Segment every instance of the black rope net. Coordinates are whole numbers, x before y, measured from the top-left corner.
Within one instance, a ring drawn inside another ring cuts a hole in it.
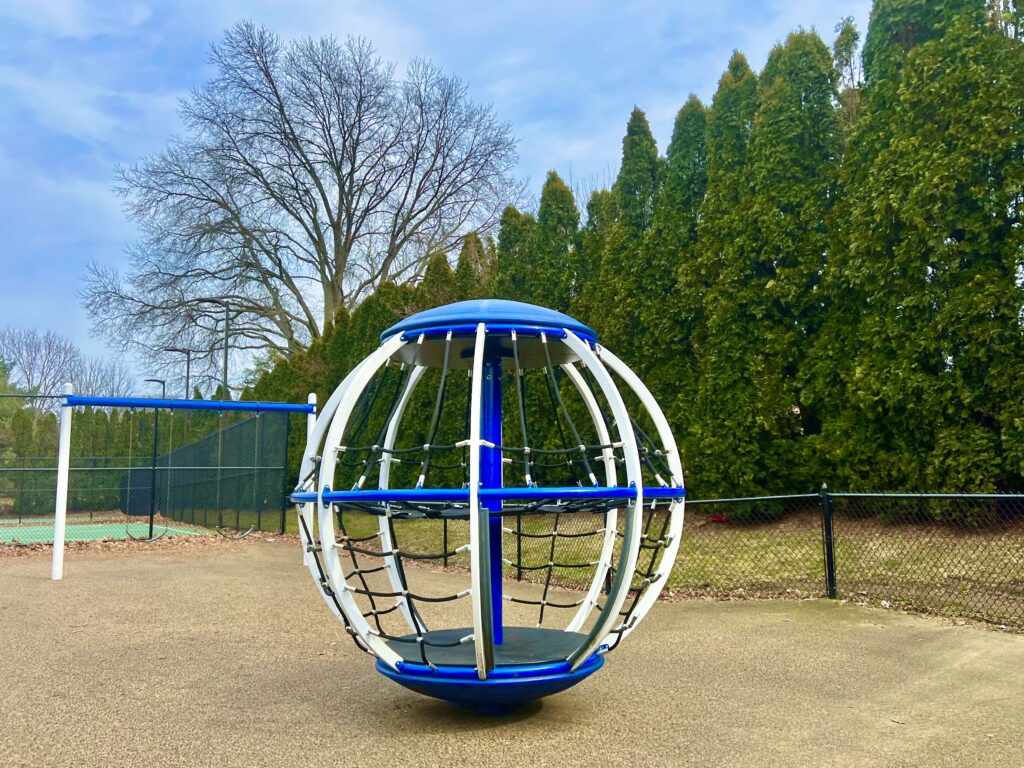
[[[463,626],[471,627],[468,504],[447,502],[369,502],[334,504],[338,553],[343,556],[345,577],[372,631],[408,660],[431,666],[431,650],[459,645],[469,638],[440,640],[430,632],[432,608],[447,603],[448,626],[452,609],[466,617]],[[470,372],[465,361],[453,358],[451,338],[446,339],[441,368],[418,369],[408,364],[389,362],[362,393],[345,430],[338,453],[332,489],[467,488],[469,472]],[[543,487],[607,485],[606,462],[614,463],[617,481],[625,484],[625,456],[607,404],[592,374],[579,363],[574,364],[594,396],[609,441],[604,441],[576,385],[552,359],[548,346],[561,342],[545,339],[543,365],[527,369],[521,364],[519,341],[513,335],[502,375],[502,443],[495,446],[502,458],[504,486]],[[585,594],[600,574],[610,512],[623,506],[623,501],[552,499],[505,500],[499,513],[502,517],[506,624],[564,627],[584,604]],[[614,634],[616,646],[646,588],[653,583],[667,542],[670,501],[645,502],[639,556]],[[619,386],[634,421],[645,486],[667,486],[672,474],[643,408]],[[410,585],[407,565],[465,572],[464,585],[452,592],[434,594]],[[606,562],[608,584],[620,559],[624,509],[617,513],[611,557]],[[580,631],[585,631],[603,607],[599,599]],[[318,565],[324,593],[335,602],[322,567]],[[310,551],[318,553],[310,530],[301,531]],[[389,426],[398,417],[399,428],[389,441]]]

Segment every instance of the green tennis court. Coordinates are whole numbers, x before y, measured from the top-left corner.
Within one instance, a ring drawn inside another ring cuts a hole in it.
[[[124,524],[114,524],[108,521],[93,523],[70,523],[66,525],[65,541],[94,541],[108,539],[147,538],[149,534],[149,522],[135,522]],[[8,544],[16,542],[23,543],[52,543],[54,528],[53,524],[39,525],[0,526],[0,543]],[[207,535],[203,530],[174,527],[166,527],[167,535],[178,536]],[[164,529],[158,522],[154,529],[155,536],[161,534]]]

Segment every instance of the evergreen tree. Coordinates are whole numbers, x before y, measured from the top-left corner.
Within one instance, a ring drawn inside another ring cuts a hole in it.
[[[745,226],[736,232],[736,248],[728,251],[717,282],[708,292],[706,312],[707,338],[701,384],[702,406],[712,406],[714,429],[702,436],[725,450],[715,458],[717,470],[729,473],[704,479],[718,482],[717,493],[775,492],[810,486],[815,475],[811,457],[803,452],[802,436],[820,429],[813,409],[800,403],[798,380],[807,346],[822,322],[818,286],[828,247],[826,221],[834,194],[839,137],[835,109],[835,80],[831,52],[814,32],[796,32],[771,52],[759,82],[759,105],[750,136],[747,170],[749,185],[744,203]]]
[[[666,158],[664,183],[656,200],[653,223],[643,242],[644,269],[640,288],[642,299],[637,309],[642,332],[638,356],[644,379],[660,401],[670,404],[679,392],[693,393],[695,388],[693,351],[691,341],[702,300],[702,292],[685,279],[691,274],[688,263],[694,258],[699,210],[706,190],[707,172],[705,145],[707,110],[695,95],[691,95],[677,115]]]
[[[1021,43],[987,26],[980,7],[934,24],[948,30],[905,53],[891,81],[869,80],[864,120],[857,127],[856,166],[848,168],[840,244],[828,279],[832,302],[818,373],[822,400],[836,404],[825,432],[836,466],[850,487],[878,486],[919,490],[1020,490],[1024,485],[1024,408],[1017,387],[1024,370],[1024,346],[1020,326],[1022,250],[1021,213],[1024,172],[1024,54]],[[872,24],[886,21],[876,12]]]
[[[758,106],[757,79],[741,53],[735,51],[721,79],[707,116],[706,150],[707,156],[707,186],[697,225],[698,242],[693,255],[681,269],[681,287],[702,297],[702,306],[690,339],[698,377],[696,391],[681,391],[672,407],[677,423],[686,423],[682,450],[702,495],[709,496],[716,492],[731,494],[742,488],[752,488],[757,456],[733,452],[733,434],[727,431],[728,419],[723,417],[721,400],[731,393],[731,383],[724,379],[724,372],[735,370],[733,364],[715,337],[728,332],[728,326],[715,327],[707,316],[724,317],[722,313],[728,300],[728,289],[720,284],[725,264],[739,264],[743,257],[742,239],[746,236],[747,224],[745,206],[749,198],[748,148],[751,126]]]
[[[863,64],[865,79],[868,84],[884,80],[894,81],[898,76],[904,60],[910,50],[927,41],[940,38],[955,18],[963,11],[984,12],[985,0],[874,0],[863,51]]]
[[[537,220],[510,207],[503,214],[498,241],[498,272],[495,292],[499,297],[532,303],[563,311],[568,310],[574,283],[573,274],[574,253],[579,227],[579,214],[571,191],[557,173],[550,171],[542,190]]]
[[[348,373],[359,361],[352,358],[349,330],[350,316],[346,309],[340,309],[336,314],[330,327],[317,342],[317,350],[299,358],[301,368],[307,370],[307,374],[315,383],[313,389],[317,392],[319,402],[324,402]],[[311,359],[319,356],[323,361],[322,370],[317,371],[311,370]]]
[[[638,238],[650,227],[653,217],[655,199],[658,192],[660,164],[655,140],[645,113],[635,106],[627,124],[626,134],[623,139],[622,162],[613,190],[618,198],[619,210],[625,225],[631,234]]]
[[[485,298],[492,296],[496,266],[493,249],[484,244],[477,232],[474,231],[464,236],[455,272],[456,300],[463,300]]]
[[[697,266],[703,281],[709,283],[715,279],[718,268],[725,260],[745,222],[745,212],[742,208],[742,201],[748,188],[747,151],[751,128],[757,108],[757,78],[739,51],[733,53],[726,71],[721,78],[708,115],[706,144],[707,160],[707,189],[701,208],[698,232],[700,243],[700,258]]]
[[[550,170],[541,193],[534,247],[531,259],[531,275],[527,283],[527,301],[562,311],[568,311],[574,281],[572,272],[573,252],[577,240],[579,225],[579,214],[572,192],[556,172]]]
[[[497,268],[495,278],[494,292],[496,297],[515,300],[524,300],[524,296],[529,295],[530,263],[535,246],[537,221],[532,215],[522,213],[512,206],[508,206],[503,212],[500,222],[497,249]]]
[[[442,252],[435,252],[428,260],[424,276],[417,288],[415,294],[415,304],[417,310],[423,310],[444,305],[455,301],[457,296],[456,276],[449,263],[446,255]]]
[[[658,243],[663,253],[678,252],[696,242],[698,213],[706,191],[707,179],[707,163],[705,141],[707,126],[707,110],[697,97],[691,94],[676,116],[672,136],[667,153],[664,184],[656,200],[651,238]]]
[[[14,456],[13,442],[14,416],[21,409],[23,404],[16,398],[0,398],[0,461]],[[10,384],[8,377],[8,366],[0,359],[0,394],[18,394],[18,389]],[[10,482],[9,478],[4,477],[0,479]]]
[[[601,269],[603,256],[617,230],[621,230],[618,224],[618,206],[610,190],[602,189],[592,193],[587,205],[587,220],[585,226],[579,230],[574,254],[572,271],[575,277],[575,283],[570,302],[571,315],[593,327],[599,322],[602,316],[601,297]]]
[[[612,189],[615,220],[606,237],[601,255],[600,280],[594,288],[596,329],[610,346],[630,364],[639,366],[641,359],[641,341],[639,329],[639,316],[644,299],[641,292],[649,279],[649,267],[641,250],[642,240],[653,219],[654,203],[659,190],[660,164],[656,144],[645,114],[638,108],[634,108],[627,125],[620,170]]]
[[[842,133],[845,134],[857,119],[860,105],[861,69],[859,65],[858,48],[860,41],[860,34],[852,17],[846,17],[835,26],[836,37],[832,49],[834,66],[838,85],[838,93],[839,109],[837,117]]]
[[[350,360],[353,364],[365,358],[380,346],[380,335],[388,328],[417,310],[417,301],[416,290],[407,284],[399,285],[388,281],[379,287],[352,312],[348,328],[348,343],[350,350]]]

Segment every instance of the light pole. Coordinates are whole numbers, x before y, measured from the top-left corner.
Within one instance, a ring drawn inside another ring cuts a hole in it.
[[[228,387],[228,358],[230,326],[230,303],[223,299],[205,298],[202,302],[218,305],[224,309],[224,338],[223,353],[222,376],[222,386],[225,399],[231,399]]]
[[[156,495],[156,478],[159,423],[159,409],[154,407],[154,429],[151,462],[151,485],[150,500],[149,523],[149,539],[153,539]],[[162,390],[161,398],[166,400],[166,381],[161,379],[149,378],[145,382],[161,384]]]
[[[169,347],[164,349],[165,352],[183,353],[186,357],[185,390],[185,400],[190,399],[190,374],[192,350],[178,347]]]

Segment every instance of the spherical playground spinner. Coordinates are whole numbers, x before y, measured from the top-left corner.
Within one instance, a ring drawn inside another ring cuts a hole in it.
[[[323,407],[310,433],[295,494],[306,561],[324,599],[360,648],[374,655],[379,672],[409,689],[483,712],[502,711],[568,688],[602,667],[604,656],[633,631],[655,602],[673,565],[682,533],[685,491],[679,455],[667,421],[647,388],[621,360],[600,345],[593,330],[563,313],[503,299],[458,302],[412,315],[384,332],[381,345],[346,377]]]

